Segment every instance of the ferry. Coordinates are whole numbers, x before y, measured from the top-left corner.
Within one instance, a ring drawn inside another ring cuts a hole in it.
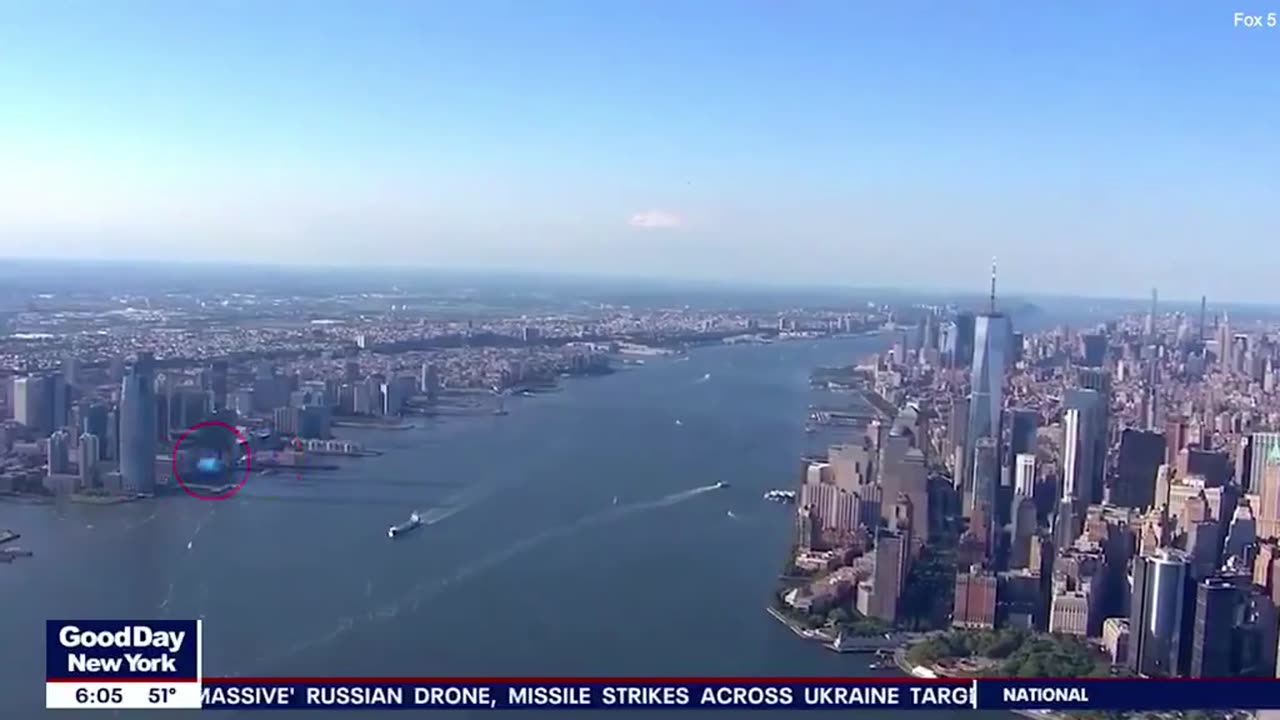
[[[393,539],[422,525],[422,519],[418,512],[413,512],[407,521],[401,523],[393,526],[388,529],[388,538]]]

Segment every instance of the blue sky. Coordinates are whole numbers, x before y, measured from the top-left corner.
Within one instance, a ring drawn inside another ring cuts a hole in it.
[[[1233,28],[1233,11],[1263,13],[1269,8],[1181,2],[956,2],[563,0],[175,2],[10,0],[0,22],[0,252],[2,256],[235,260],[541,270],[692,278],[982,289],[993,255],[1010,290],[1141,296],[1157,284],[1163,296],[1280,301],[1280,29]]]

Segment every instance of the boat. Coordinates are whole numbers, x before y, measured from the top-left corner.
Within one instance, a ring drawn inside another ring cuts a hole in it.
[[[399,524],[392,526],[388,529],[388,538],[393,539],[422,525],[422,519],[418,512],[412,512],[408,520]]]
[[[763,495],[764,499],[775,502],[782,503],[790,503],[795,501],[797,492],[788,490],[770,490]]]
[[[722,481],[716,483],[713,487],[715,489],[724,489],[730,487],[729,483]]]
[[[618,497],[614,495],[612,504],[616,506],[618,503]]]

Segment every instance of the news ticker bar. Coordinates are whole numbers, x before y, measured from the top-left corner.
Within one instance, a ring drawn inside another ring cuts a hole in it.
[[[46,629],[46,707],[51,708],[209,708],[494,709],[757,708],[817,709],[852,708],[934,709],[938,708],[1108,710],[1280,709],[1280,681],[1272,679],[1173,680],[1093,679],[1046,679],[718,678],[204,678],[202,662],[202,622],[194,620],[50,620]]]
[[[1280,709],[1280,681],[1272,679],[1172,680],[1120,679],[886,679],[872,678],[712,679],[642,678],[596,679],[320,678],[206,678],[201,682],[51,680],[46,683],[48,709],[144,709],[148,708],[421,710],[466,709],[762,709],[823,710],[865,708],[894,709],[1087,710],[1181,710]]]

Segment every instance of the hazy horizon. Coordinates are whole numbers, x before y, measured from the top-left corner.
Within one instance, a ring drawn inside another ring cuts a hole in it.
[[[1154,286],[1169,297],[1264,304],[1279,301],[1270,270],[1280,263],[1278,200],[1280,98],[1271,75],[1280,64],[1280,30],[1233,27],[1234,8],[1149,2],[958,5],[913,2],[878,4],[813,0],[784,6],[755,0],[590,3],[585,0],[367,3],[339,0],[256,4],[52,1],[11,3],[0,31],[0,86],[7,99],[0,129],[0,258],[249,262],[662,278],[683,281],[985,293],[992,256],[999,259],[1002,295],[1141,299]]]
[[[180,261],[35,258],[1,258],[0,277],[11,290],[34,291],[48,282],[74,286],[84,278],[67,272],[68,266],[84,272],[125,268],[154,272],[163,276],[88,276],[101,283],[151,284],[177,286],[198,278],[210,286],[239,291],[263,279],[321,278],[346,281],[333,292],[383,292],[399,289],[407,294],[456,289],[467,283],[486,285],[514,282],[513,291],[549,289],[625,292],[630,291],[686,293],[713,292],[754,293],[858,302],[867,300],[951,303],[979,309],[987,303],[987,294],[964,288],[817,284],[724,279],[690,279],[647,275],[481,268],[441,268],[428,266],[316,265],[262,262],[256,263]],[[1126,297],[1000,290],[997,304],[1058,303],[1113,305],[1143,309],[1150,305],[1150,295]],[[1280,305],[1207,298],[1210,314],[1233,309],[1270,309]],[[1159,296],[1159,307],[1165,311],[1198,310],[1200,298]],[[227,273],[244,272],[250,282],[238,283]],[[406,288],[394,288],[397,281],[405,282]]]

